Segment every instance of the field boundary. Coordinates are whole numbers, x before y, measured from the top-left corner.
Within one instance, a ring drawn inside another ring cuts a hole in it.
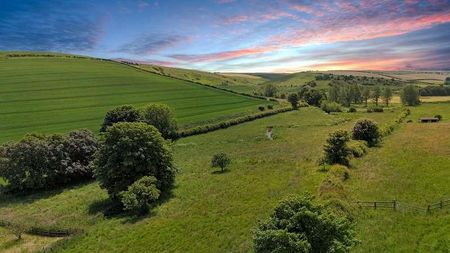
[[[448,199],[443,199],[438,202],[436,202],[429,204],[424,207],[424,206],[413,205],[397,201],[398,200],[382,201],[359,201],[355,202],[359,208],[371,208],[375,210],[384,209],[391,209],[395,211],[410,212],[430,214],[436,210],[442,210],[446,207],[450,207],[450,198],[446,198]]]
[[[47,228],[32,226],[27,228],[26,229],[25,227],[24,232],[28,234],[33,235],[48,237],[67,237],[84,233],[84,231],[80,229],[72,228]],[[0,220],[0,227],[8,228],[8,226],[14,225],[14,223],[4,220]]]

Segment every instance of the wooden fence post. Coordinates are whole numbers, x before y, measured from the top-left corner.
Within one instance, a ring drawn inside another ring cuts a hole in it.
[[[393,209],[396,210],[397,206],[397,201],[395,200],[393,200]]]
[[[427,207],[427,213],[431,213],[430,206],[429,204]]]
[[[374,202],[374,209],[378,208],[377,207],[377,202]]]
[[[443,209],[443,201],[441,199],[440,204],[440,208]]]

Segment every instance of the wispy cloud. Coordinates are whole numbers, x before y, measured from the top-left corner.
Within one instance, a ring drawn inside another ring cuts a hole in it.
[[[115,51],[137,55],[144,55],[156,53],[165,49],[173,47],[179,44],[184,42],[188,42],[190,38],[188,36],[176,35],[154,34],[148,34],[137,37],[138,38],[125,44]]]
[[[95,48],[103,33],[103,25],[104,21],[101,17],[85,15],[84,9],[91,7],[85,4],[67,3],[56,6],[52,3],[46,2],[31,3],[30,1],[25,1],[11,9],[6,4],[0,11],[0,49],[5,50],[22,50],[71,51],[88,51]]]

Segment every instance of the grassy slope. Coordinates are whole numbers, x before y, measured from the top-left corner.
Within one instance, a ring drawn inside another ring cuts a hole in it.
[[[30,57],[7,58],[0,56],[0,123],[0,142],[17,138],[29,132],[45,132],[49,133],[62,132],[77,128],[89,128],[93,130],[97,130],[106,111],[118,105],[125,104],[133,104],[139,106],[152,102],[165,103],[174,109],[177,118],[182,125],[194,124],[239,114],[257,111],[257,105],[266,103],[264,101],[234,94],[166,77],[137,70],[118,63],[86,59],[77,59],[62,57]]]
[[[355,162],[354,176],[350,179],[349,190],[354,198],[358,200],[389,200],[396,199],[401,202],[423,207],[428,204],[437,202],[442,198],[450,198],[450,185],[448,181],[450,174],[450,124],[450,104],[425,104],[412,110],[411,118],[415,123],[419,117],[437,114],[443,115],[446,120],[442,123],[434,124],[409,123],[404,125],[384,142],[382,147],[374,149],[368,156]],[[384,211],[375,211],[367,210],[360,213],[358,220],[358,232],[363,243],[355,250],[359,252],[450,252],[450,215],[448,211],[435,213],[430,215]]]
[[[267,81],[268,80],[259,76],[248,74],[228,74],[214,73],[202,71],[187,69],[175,68],[151,65],[140,64],[135,66],[155,73],[178,78],[186,80],[200,83],[215,86],[222,88],[245,93],[251,94],[260,87],[258,85]]]
[[[102,251],[111,252],[137,252],[141,251],[164,252],[247,252],[251,247],[251,232],[258,220],[267,217],[276,203],[287,194],[309,191],[315,193],[324,173],[318,172],[316,162],[321,154],[322,146],[329,132],[340,128],[350,129],[355,118],[370,117],[381,123],[389,121],[398,113],[365,114],[360,113],[331,116],[313,108],[304,108],[299,111],[282,114],[199,136],[195,136],[179,140],[175,146],[176,163],[181,170],[178,176],[173,198],[154,210],[150,217],[140,220],[129,220],[120,217],[104,218],[100,211],[107,195],[95,182],[58,191],[5,201],[0,206],[0,219],[20,219],[30,222],[36,222],[41,225],[67,227],[75,226],[87,229],[89,233],[84,237],[73,241],[65,251],[70,252]],[[209,167],[211,155],[221,151],[227,152],[233,160],[229,173],[215,175]],[[269,125],[274,126],[275,141],[267,141],[264,136],[265,128]],[[351,121],[335,125],[344,117],[351,117]]]
[[[306,72],[298,72],[300,73],[289,74],[266,83],[269,84],[273,84],[277,86],[279,93],[283,93],[298,92],[300,86],[305,84],[310,81],[315,81],[317,84],[317,89],[324,89],[328,88],[329,80],[322,80],[316,81],[314,77],[320,73]]]
[[[0,252],[7,253],[15,253],[19,252],[23,253],[34,252],[44,249],[48,245],[55,242],[59,240],[59,238],[55,238],[35,236],[26,234],[22,235],[22,240],[17,240],[15,236],[10,233],[6,230],[0,227]]]

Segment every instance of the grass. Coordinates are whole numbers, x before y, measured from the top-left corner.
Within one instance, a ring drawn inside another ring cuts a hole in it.
[[[129,104],[140,106],[149,103],[165,103],[174,109],[177,119],[181,125],[185,127],[244,114],[256,112],[258,104],[267,104],[265,101],[235,94],[138,70],[119,63],[85,58],[71,58],[63,56],[53,57],[6,57],[4,53],[0,58],[0,104],[1,108],[0,117],[0,142],[16,139],[30,132],[38,132],[51,133],[64,132],[78,128],[88,128],[97,132],[106,111],[118,105]]]
[[[25,234],[23,235],[21,240],[17,240],[15,236],[11,233],[5,229],[0,227],[0,251],[4,253],[19,253],[17,252],[23,253],[36,252],[45,248],[49,245],[59,240],[61,238],[49,237],[44,237]]]
[[[288,94],[286,93],[298,92],[301,86],[305,84],[310,81],[315,81],[317,84],[317,89],[326,89],[329,87],[328,84],[331,80],[315,80],[315,76],[321,73],[307,72],[298,72],[300,73],[295,73],[283,76],[276,79],[272,81],[267,82],[267,84],[274,84],[278,88],[278,92]]]
[[[408,123],[403,125],[384,141],[382,147],[373,149],[366,157],[355,161],[352,176],[347,186],[348,191],[354,200],[389,200],[396,199],[400,202],[416,206],[424,207],[428,204],[438,202],[441,198],[450,198],[450,185],[448,181],[450,174],[449,166],[450,162],[450,129],[449,120],[450,108],[449,104],[425,104],[421,106],[412,108],[411,118],[415,123],[420,116],[439,113],[448,119],[443,122],[434,124]],[[362,210],[357,217],[358,231],[362,242],[355,251],[360,252],[448,252],[450,248],[450,217],[449,210],[428,215],[405,212]]]
[[[325,174],[317,170],[317,161],[321,156],[322,146],[329,132],[341,128],[350,129],[355,120],[362,117],[369,117],[382,124],[388,122],[396,113],[367,114],[363,113],[344,113],[337,116],[328,115],[315,108],[303,108],[298,111],[286,113],[206,134],[182,139],[176,142],[174,146],[176,164],[180,168],[172,198],[157,208],[146,218],[131,219],[124,217],[106,217],[102,214],[107,196],[105,192],[99,188],[97,183],[91,183],[53,192],[7,200],[0,204],[0,219],[16,219],[25,218],[45,226],[66,227],[77,226],[87,230],[86,236],[74,239],[62,252],[79,252],[96,251],[119,252],[125,251],[136,252],[142,251],[163,252],[248,252],[252,245],[252,230],[260,219],[266,218],[278,201],[289,194],[309,191],[316,194],[318,186]],[[219,152],[225,152],[232,158],[232,164],[226,173],[216,173],[209,166],[212,155]],[[267,140],[264,135],[267,126],[274,126],[274,141]]]
[[[195,82],[208,85],[216,86],[221,88],[244,93],[251,94],[255,91],[259,89],[258,85],[267,81],[265,78],[258,76],[250,74],[217,73],[208,72],[189,69],[185,69],[143,64],[135,65],[135,66],[155,73],[167,76],[174,77],[181,79]]]

